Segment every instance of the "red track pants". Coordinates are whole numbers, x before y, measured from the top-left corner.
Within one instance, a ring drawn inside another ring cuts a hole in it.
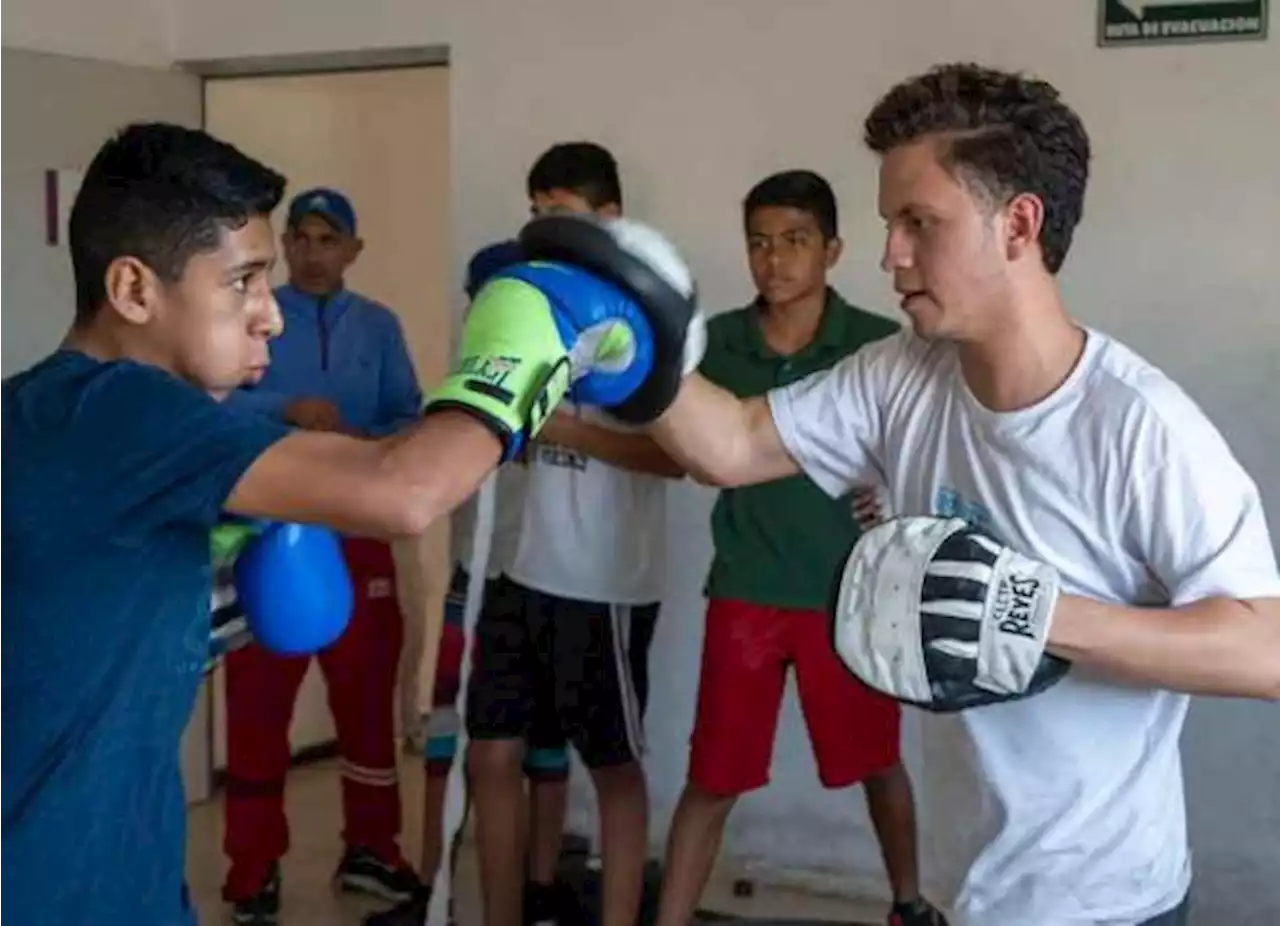
[[[351,624],[337,642],[318,654],[342,756],[341,771],[346,845],[367,848],[390,864],[401,860],[397,840],[401,820],[394,727],[394,691],[404,628],[396,594],[394,564],[390,546],[380,540],[347,539],[342,543],[356,593]],[[224,850],[232,863],[223,892],[228,901],[251,897],[261,886],[270,868],[288,849],[289,837],[284,807],[284,788],[291,757],[288,734],[297,694],[312,657],[280,657],[253,643],[225,658],[228,750]]]

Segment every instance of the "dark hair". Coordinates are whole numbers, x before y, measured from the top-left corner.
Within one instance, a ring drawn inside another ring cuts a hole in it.
[[[1082,216],[1090,156],[1089,138],[1078,115],[1060,99],[1058,90],[1046,82],[971,64],[949,64],[894,86],[874,107],[864,124],[866,145],[879,154],[931,135],[943,135],[946,142],[939,160],[954,177],[998,206],[1017,195],[1030,192],[1042,200],[1045,215],[1039,239],[1045,265],[1054,274],[1065,260],[1075,228]]]
[[[539,193],[546,193],[556,189],[567,190],[581,196],[595,210],[611,204],[622,207],[622,196],[618,168],[615,158],[606,148],[592,142],[570,142],[555,145],[543,153],[530,169],[527,180],[527,192],[530,198]]]
[[[131,124],[102,146],[87,169],[71,211],[68,238],[75,280],[77,321],[88,320],[106,299],[105,276],[110,263],[127,255],[142,261],[167,283],[179,280],[193,255],[218,248],[223,229],[242,227],[252,217],[269,215],[281,201],[286,178],[203,131],[162,123]]]
[[[743,203],[743,216],[744,226],[748,224],[754,211],[766,207],[783,207],[796,209],[811,214],[815,219],[824,238],[830,240],[838,236],[838,215],[836,198],[830,184],[817,173],[806,170],[790,170],[773,174],[756,184],[749,192]]]

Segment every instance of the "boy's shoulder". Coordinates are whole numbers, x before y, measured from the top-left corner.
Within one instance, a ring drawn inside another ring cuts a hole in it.
[[[377,300],[358,292],[349,290],[348,295],[350,308],[359,312],[366,321],[383,326],[392,326],[399,327],[399,317],[392,308]]]
[[[835,324],[829,325],[838,339],[852,348],[896,334],[903,329],[897,321],[881,314],[863,309],[848,301],[835,288],[829,288],[825,312]],[[716,314],[707,320],[708,342],[720,345],[733,342],[743,336],[756,323],[757,303],[751,302],[746,305]]]
[[[3,381],[3,392],[6,399],[17,396],[29,390],[46,388],[51,384],[68,382],[74,378],[84,376],[106,365],[77,351],[66,349],[58,349],[23,370],[5,377]]]
[[[192,429],[204,425],[219,408],[214,398],[159,368],[131,360],[101,361],[75,351],[59,351],[3,382],[4,464],[6,468],[6,503],[21,496],[37,506],[51,504],[85,508],[108,507],[115,503],[100,493],[124,496],[129,484],[142,484],[174,458],[191,454]]]
[[[362,321],[372,320],[381,324],[399,324],[398,317],[393,309],[374,298],[353,289],[342,289],[332,297],[333,304],[340,306],[343,312],[356,314]],[[302,314],[309,317],[314,316],[318,302],[317,297],[301,292],[288,283],[282,283],[272,290],[278,304],[284,309]]]
[[[55,429],[83,416],[86,406],[119,397],[123,401],[132,390],[131,386],[136,383],[140,393],[152,386],[158,371],[130,361],[101,362],[77,351],[59,350],[26,369],[5,379],[3,385],[4,425],[7,432],[10,428]]]
[[[74,519],[88,526],[83,529],[138,535],[158,525],[212,522],[238,478],[266,448],[289,432],[285,425],[260,415],[237,413],[192,384],[160,368],[133,360],[100,361],[73,350],[54,355],[4,383],[4,429],[5,501],[23,504],[13,516],[6,510],[6,531],[41,517],[56,520],[56,511],[74,512]]]
[[[886,316],[860,308],[847,300],[838,291],[831,289],[828,300],[827,311],[838,315],[841,323],[838,328],[847,344],[853,348],[891,336],[901,331],[901,325],[896,321]]]
[[[114,422],[115,426],[123,425],[128,420],[148,415],[151,408],[158,408],[167,413],[176,407],[216,404],[210,396],[165,371],[153,366],[129,359],[101,361],[75,350],[58,350],[26,370],[4,379],[3,398],[6,427],[22,425],[56,428],[73,420],[97,420],[109,425],[113,423],[102,415],[118,405],[121,419]]]
[[[743,330],[752,320],[757,309],[755,303],[748,303],[747,305],[723,311],[709,317],[706,323],[707,327],[708,338],[721,341]]]

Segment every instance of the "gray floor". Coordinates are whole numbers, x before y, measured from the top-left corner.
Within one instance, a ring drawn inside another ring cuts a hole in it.
[[[291,849],[283,864],[283,926],[357,926],[363,913],[374,908],[361,900],[335,894],[329,883],[339,850],[340,808],[339,780],[334,766],[326,764],[297,770],[291,777],[286,799],[291,825]],[[874,924],[884,923],[885,911],[882,904],[862,904],[845,899],[758,886],[752,898],[733,897],[733,872],[718,872],[704,897],[704,908],[753,920],[752,926],[801,926],[799,921],[849,924],[858,921]],[[188,877],[203,926],[228,922],[218,890],[226,867],[221,851],[222,813],[218,799],[191,808],[188,853]],[[418,859],[418,833],[420,828],[421,770],[417,761],[408,758],[402,767],[405,851],[409,859]],[[474,848],[467,844],[460,859],[457,907],[459,926],[480,926],[480,914]]]

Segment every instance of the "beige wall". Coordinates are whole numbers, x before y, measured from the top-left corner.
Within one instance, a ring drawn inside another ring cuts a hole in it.
[[[320,52],[435,44],[451,41],[453,23],[474,20],[483,4],[467,0],[364,0],[358,3],[312,2],[308,0],[273,0],[264,4],[251,0],[232,0],[226,3],[201,3],[194,0],[176,0],[172,49],[175,60]],[[555,4],[546,8],[554,13]]]

